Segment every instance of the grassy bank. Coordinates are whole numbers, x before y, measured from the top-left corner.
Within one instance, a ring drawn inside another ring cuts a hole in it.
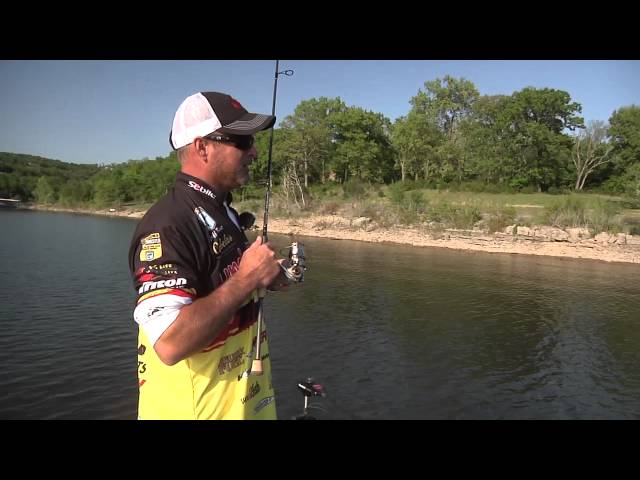
[[[636,199],[589,193],[548,194],[544,193],[481,193],[411,188],[411,183],[369,187],[358,183],[344,186],[335,184],[315,187],[305,192],[304,196],[288,194],[276,187],[273,192],[270,212],[273,217],[287,218],[304,217],[315,215],[333,215],[354,219],[364,216],[383,228],[395,226],[418,226],[433,233],[447,228],[468,229],[478,229],[490,232],[502,231],[509,225],[531,226],[546,225],[562,228],[586,228],[595,234],[600,232],[640,234],[640,199]],[[259,219],[264,207],[263,192],[258,190],[245,191],[235,197],[236,208],[254,212]]]
[[[505,193],[467,192],[414,188],[412,182],[370,186],[358,183],[320,185],[304,191],[304,195],[287,194],[279,186],[275,187],[271,197],[270,214],[272,218],[292,219],[316,216],[335,216],[353,220],[366,217],[370,226],[384,228],[398,226],[418,227],[431,235],[449,229],[481,230],[489,233],[503,231],[509,225],[527,226],[545,225],[561,228],[587,228],[594,234],[602,232],[640,235],[640,199],[589,193],[568,193],[558,194],[536,193]],[[35,208],[128,216],[138,216],[153,204],[78,204],[35,205]],[[234,193],[234,206],[240,211],[252,211],[260,223],[264,210],[264,189],[244,189]]]

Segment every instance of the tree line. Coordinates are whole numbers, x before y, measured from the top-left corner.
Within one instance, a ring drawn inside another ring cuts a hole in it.
[[[19,199],[26,202],[34,202],[46,204],[60,204],[64,206],[85,205],[101,206],[128,203],[151,203],[161,197],[173,182],[179,165],[174,152],[166,158],[158,157],[154,160],[130,160],[126,163],[109,165],[67,163],[30,155],[0,152],[0,197]]]
[[[311,185],[334,183],[354,183],[383,184],[411,180],[426,188],[456,188],[477,191],[556,192],[562,190],[595,189],[640,196],[640,106],[622,106],[607,119],[585,123],[581,116],[582,106],[573,100],[568,92],[556,89],[527,87],[510,95],[481,95],[470,80],[446,76],[426,83],[410,100],[410,112],[393,122],[380,113],[345,104],[340,98],[319,97],[302,101],[274,132],[273,159],[273,183],[288,196],[303,203]],[[25,155],[0,153],[0,196],[44,203],[92,203],[97,205],[152,202],[164,194],[173,181],[179,166],[174,153],[154,160],[135,160],[113,165],[77,165]],[[261,132],[255,137],[259,156],[254,164],[251,189],[263,184],[266,176],[270,132]]]

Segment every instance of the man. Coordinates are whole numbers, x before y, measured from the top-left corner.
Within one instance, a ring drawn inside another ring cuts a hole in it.
[[[200,92],[185,99],[176,112],[170,135],[170,142],[182,166],[169,193],[151,207],[136,228],[129,251],[129,264],[138,296],[133,318],[139,325],[138,367],[140,419],[276,419],[276,410],[266,333],[263,322],[260,348],[263,370],[261,375],[251,374],[257,331],[257,291],[265,288],[280,289],[287,283],[272,247],[259,237],[250,246],[239,222],[237,213],[231,206],[231,190],[248,182],[250,165],[257,156],[252,134],[273,127],[275,116],[250,113],[230,95],[216,92]]]

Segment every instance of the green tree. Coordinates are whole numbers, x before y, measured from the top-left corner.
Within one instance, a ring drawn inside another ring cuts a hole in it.
[[[432,172],[438,168],[437,147],[443,142],[443,136],[436,126],[423,115],[412,109],[407,116],[398,118],[394,124],[391,133],[391,143],[396,152],[396,167],[400,168],[401,180],[404,181],[407,175],[412,175],[416,181],[421,173],[425,180],[430,179]]]
[[[346,111],[347,107],[340,98],[333,98],[322,97],[318,99],[314,98],[300,102],[292,115],[286,117],[283,123],[283,128],[293,130],[288,138],[291,150],[297,150],[304,180],[304,186],[308,187],[310,175],[320,179],[321,183],[325,183],[326,173],[326,165],[332,151],[335,132],[333,121],[334,115]]]
[[[81,201],[80,197],[80,183],[76,180],[71,180],[60,187],[59,191],[58,202],[65,206],[73,206]]]
[[[56,195],[63,186],[71,180],[86,181],[98,171],[97,165],[75,164],[29,155],[4,152],[0,152],[0,177],[6,175],[10,176],[2,183],[8,189],[5,193],[10,197],[28,201],[35,198],[34,191],[41,176],[47,178],[50,187],[52,187]]]
[[[632,105],[615,110],[609,120],[610,127],[608,132],[611,139],[611,143],[613,147],[612,154],[612,160],[614,165],[614,169],[613,173],[617,175],[624,174],[627,168],[640,163],[640,107]]]
[[[271,130],[256,133],[255,147],[258,153],[258,156],[251,166],[251,184],[253,188],[258,187],[264,187],[267,181],[268,173],[269,139],[270,141]],[[272,160],[272,187],[274,182],[277,183],[282,176],[283,167],[286,161],[283,151],[283,144],[287,142],[287,138],[291,133],[289,129],[278,128],[273,131]]]
[[[12,198],[19,197],[23,200],[27,200],[24,190],[21,186],[18,176],[12,173],[8,173],[2,172],[0,175],[0,197],[5,198]]]
[[[528,87],[501,102],[501,107],[497,119],[498,134],[504,146],[506,167],[510,174],[512,186],[536,185],[539,192],[545,190],[550,186],[562,184],[568,177],[567,167],[573,142],[565,131],[584,127],[583,118],[576,115],[581,111],[581,104],[571,101],[570,95],[566,92],[549,88],[539,89]]]
[[[120,176],[120,169],[107,166],[104,170],[97,174],[94,180],[94,197],[93,199],[96,205],[100,206],[109,205],[119,202],[120,198],[120,188],[119,184]]]
[[[55,202],[56,198],[55,191],[50,181],[47,177],[43,176],[38,179],[36,187],[33,193],[37,202],[44,204],[50,204]]]
[[[479,97],[479,92],[472,82],[463,78],[457,79],[447,74],[443,79],[438,79],[424,83],[425,91],[419,90],[416,96],[411,98],[412,111],[425,115],[427,121],[436,125],[444,136],[443,142],[435,147],[436,155],[440,160],[438,176],[447,182],[457,178],[460,182],[465,175],[465,161],[467,157],[464,146],[465,140],[459,133],[460,125],[472,114],[473,106]]]
[[[460,129],[461,136],[465,137],[465,153],[468,159],[467,163],[468,173],[472,178],[478,179],[485,183],[504,184],[508,182],[512,174],[505,159],[508,154],[506,147],[505,136],[506,128],[501,118],[505,103],[510,98],[501,94],[494,96],[482,96],[478,98],[473,107],[472,114],[461,122]]]
[[[281,186],[287,200],[292,199],[298,205],[306,206],[305,196],[308,188],[305,184],[306,162],[310,157],[301,155],[300,150],[305,148],[305,141],[302,137],[301,131],[293,128],[283,128],[280,136],[280,140],[278,144],[278,164],[280,165],[279,176]],[[306,150],[307,155],[311,150]]]
[[[425,91],[419,90],[416,96],[412,97],[410,103],[417,112],[422,113],[435,120],[436,124],[447,137],[451,139],[461,120],[471,113],[473,105],[480,95],[473,82],[463,78],[457,79],[447,74],[443,79],[438,79],[424,83]]]
[[[358,107],[349,107],[348,109],[333,116],[336,132],[335,142],[336,148],[333,166],[335,173],[345,183],[351,176],[362,180],[379,183],[390,181],[393,175],[393,156],[389,137],[390,121],[380,113],[371,112]]]

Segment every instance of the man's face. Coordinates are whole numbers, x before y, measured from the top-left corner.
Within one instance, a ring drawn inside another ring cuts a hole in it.
[[[236,138],[232,136],[225,136],[225,141],[212,141],[213,159],[210,163],[211,167],[211,173],[214,180],[214,184],[228,191],[241,186],[247,183],[249,179],[249,168],[254,159],[257,157],[257,152],[253,144],[252,137]],[[235,140],[239,140],[236,145]]]

